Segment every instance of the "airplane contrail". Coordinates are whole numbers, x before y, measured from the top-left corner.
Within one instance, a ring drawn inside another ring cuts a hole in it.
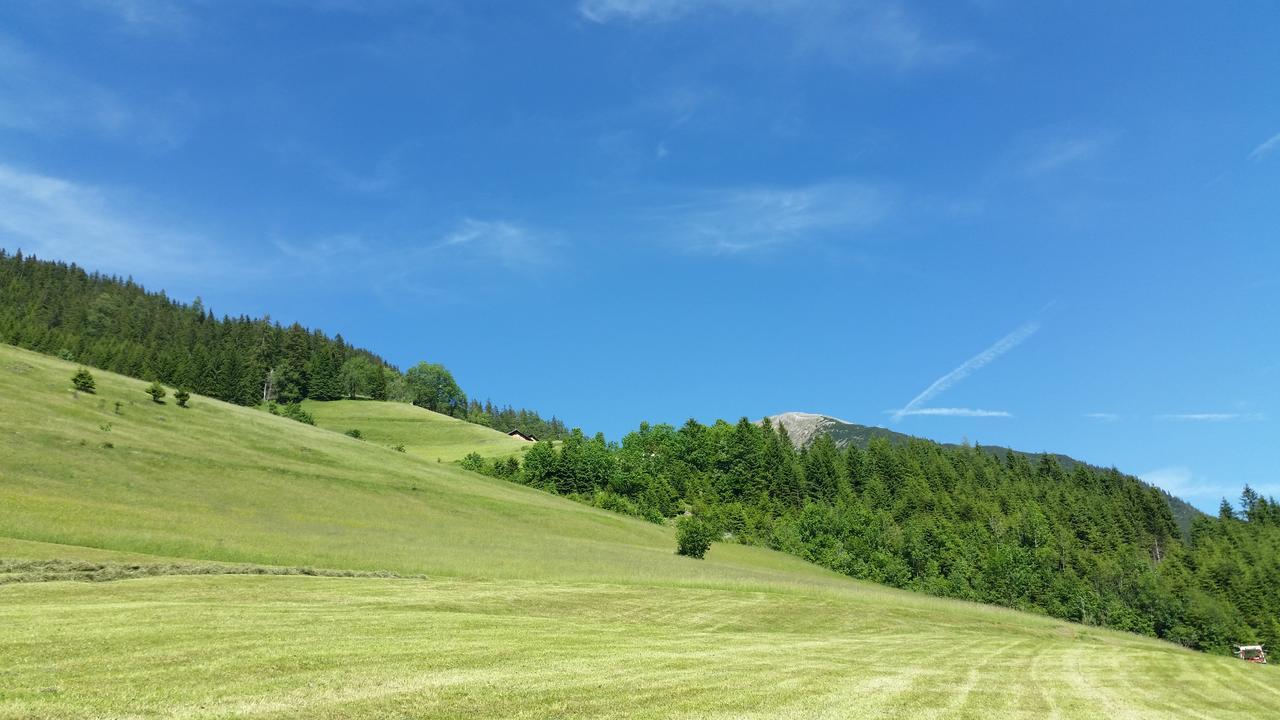
[[[934,382],[902,408],[894,413],[891,420],[896,421],[907,415],[911,414],[924,403],[988,364],[1023,342],[1039,329],[1039,323],[1034,321],[1023,325]]]

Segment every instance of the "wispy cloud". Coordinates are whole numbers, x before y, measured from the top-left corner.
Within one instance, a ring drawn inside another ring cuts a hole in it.
[[[408,156],[421,145],[416,142],[402,143],[378,155],[369,169],[354,169],[324,150],[308,146],[295,140],[291,140],[269,146],[270,151],[286,161],[315,170],[337,188],[343,191],[360,194],[377,194],[394,188],[401,182],[402,168]]]
[[[1040,175],[1052,172],[1067,166],[1087,160],[1097,155],[1107,142],[1103,137],[1075,137],[1051,140],[1035,150],[1028,159],[1025,166],[1025,173],[1032,175]]]
[[[1018,328],[989,347],[938,379],[893,415],[892,420],[897,421],[919,409],[928,401],[992,362],[1001,356],[1021,344],[1039,329],[1039,322],[1030,322]]]
[[[1012,417],[1012,414],[1006,411],[997,411],[968,408],[938,408],[916,408],[908,410],[888,411],[893,414],[894,419],[904,416],[931,416],[962,417],[1005,418]]]
[[[577,5],[581,15],[590,20],[602,24],[621,20],[655,22],[663,22],[673,20],[698,10],[716,6],[724,7],[733,4],[729,2],[713,2],[693,0],[584,0]]]
[[[341,233],[325,236],[302,243],[275,238],[270,242],[288,261],[288,265],[295,270],[301,269],[309,274],[315,274],[338,268],[348,271],[363,262],[382,263],[382,258],[375,257],[368,242],[362,236],[352,233]]]
[[[86,4],[101,11],[108,16],[113,18],[132,30],[142,32],[165,30],[170,31],[188,26],[191,20],[190,16],[182,4],[173,0],[86,0]]]
[[[855,183],[830,183],[797,188],[752,188],[697,193],[691,201],[659,208],[650,217],[661,226],[658,230],[690,251],[714,254],[734,254],[764,249],[779,245],[838,236],[846,238],[875,226],[886,216],[892,206],[888,193],[875,185]]]
[[[560,240],[544,233],[537,232],[524,225],[501,220],[481,220],[466,218],[440,240],[429,247],[431,251],[459,256],[468,255],[487,261],[495,261],[510,270],[530,271],[540,268],[553,261],[551,249],[561,244]]]
[[[217,272],[221,262],[213,245],[205,238],[159,221],[147,220],[148,212],[127,199],[94,186],[31,172],[0,163],[0,245],[45,257],[92,263],[95,268],[122,273],[175,273],[188,274]]]
[[[333,233],[307,239],[269,238],[269,251],[254,250],[251,259],[229,245],[216,233],[198,232],[157,215],[146,202],[129,192],[56,177],[0,163],[0,247],[46,258],[84,263],[96,270],[150,278],[164,278],[164,285],[175,290],[174,279],[307,275],[311,279],[338,276],[361,279],[376,291],[405,292],[445,299],[468,269],[501,267],[512,273],[534,275],[556,264],[555,249],[563,244],[557,235],[514,222],[467,218],[415,245],[403,239],[388,243],[356,232]]]
[[[1277,133],[1253,149],[1249,155],[1248,158],[1256,162],[1260,161],[1273,152],[1280,148],[1280,133]]]
[[[514,273],[533,274],[555,264],[554,249],[563,244],[557,236],[509,221],[465,218],[444,231],[415,242],[402,237],[372,237],[356,232],[335,233],[304,240],[273,239],[272,244],[288,261],[287,265],[295,271],[300,269],[310,275],[339,274],[370,277],[390,286],[421,282],[426,270],[436,281],[477,264],[490,268],[497,266]]]
[[[1272,482],[1252,482],[1236,478],[1226,481],[1221,481],[1204,475],[1187,466],[1175,465],[1156,469],[1140,474],[1140,479],[1173,495],[1188,501],[1203,511],[1216,515],[1220,500],[1224,498],[1238,505],[1237,501],[1246,483],[1263,496],[1273,496],[1280,492],[1280,483]]]
[[[1120,415],[1116,413],[1106,412],[1095,412],[1091,413],[1086,413],[1084,417],[1101,422],[1108,423],[1116,422],[1120,419]]]
[[[107,87],[86,80],[31,51],[18,41],[0,34],[0,128],[44,135],[57,135],[86,133],[109,139],[160,150],[168,150],[180,145],[184,138],[179,119],[190,113],[189,104],[178,99],[144,102],[127,99]]]
[[[1208,498],[1215,499],[1233,492],[1232,488],[1216,483],[1211,482],[1204,478],[1196,475],[1190,468],[1183,466],[1170,466],[1149,471],[1140,475],[1140,479],[1171,494],[1185,499],[1200,498]]]
[[[948,64],[976,54],[976,48],[970,43],[937,40],[926,33],[920,23],[897,2],[877,0],[852,1],[846,0],[580,0],[578,10],[584,18],[599,24],[623,22],[655,24],[671,22],[701,15],[724,14],[755,16],[785,31],[794,52],[838,64],[886,64],[904,69]]]
[[[289,239],[273,238],[271,242],[277,254],[264,260],[276,277],[305,277],[311,283],[341,278],[345,286],[366,290],[391,307],[401,307],[406,297],[441,304],[468,304],[486,296],[499,283],[508,283],[514,278],[536,283],[560,264],[555,251],[565,243],[557,234],[510,221],[467,218],[414,238],[393,234],[353,231]]]
[[[1261,413],[1180,413],[1178,414],[1161,414],[1155,416],[1157,420],[1195,422],[1261,421],[1266,420],[1265,415]]]

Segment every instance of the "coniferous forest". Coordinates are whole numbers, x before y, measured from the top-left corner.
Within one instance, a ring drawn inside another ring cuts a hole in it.
[[[325,400],[364,398],[407,402],[506,432],[518,428],[542,438],[560,438],[567,432],[559,418],[545,419],[533,411],[470,401],[444,366],[423,362],[403,373],[373,352],[352,346],[339,335],[333,336],[295,324],[285,328],[267,318],[217,317],[198,300],[188,305],[172,300],[162,292],[151,293],[129,279],[90,273],[72,264],[45,261],[0,249],[0,341],[128,376],[152,380],[236,404],[254,405],[268,400],[290,405],[304,399]]]
[[[1232,643],[1259,642],[1280,646],[1280,504],[1246,489],[1236,503],[1224,501],[1217,517],[1197,517],[1187,532],[1179,531],[1162,492],[1116,470],[1077,465],[1065,470],[1051,455],[992,454],[980,448],[945,446],[922,440],[840,448],[827,435],[797,449],[781,426],[742,420],[734,424],[643,425],[617,443],[567,430],[558,419],[468,398],[444,366],[422,362],[403,373],[377,355],[319,331],[244,317],[219,319],[198,301],[188,306],[123,279],[85,272],[77,266],[0,253],[0,341],[243,405],[356,397],[405,401],[504,431],[517,428],[542,438],[523,457],[490,462],[474,455],[463,462],[472,469],[659,523],[689,513],[711,527],[719,541],[755,544],[787,552],[851,576],[937,595],[996,604],[1158,637],[1210,652],[1227,652]]]

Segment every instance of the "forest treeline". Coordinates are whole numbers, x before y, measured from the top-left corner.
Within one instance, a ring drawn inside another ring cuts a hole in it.
[[[73,264],[45,261],[0,249],[0,341],[136,378],[151,380],[237,404],[254,405],[269,400],[288,405],[305,399],[328,400],[357,397],[408,402],[506,432],[515,428],[547,439],[564,437],[566,426],[557,418],[544,419],[537,412],[470,400],[443,365],[422,362],[403,373],[371,351],[350,345],[339,335],[332,336],[294,324],[284,327],[268,318],[217,317],[198,300],[188,305],[172,300],[162,292],[149,292],[131,280],[88,272]]]
[[[1280,643],[1280,505],[1246,488],[1238,509],[1225,502],[1218,517],[1199,516],[1184,540],[1161,491],[1118,471],[1077,464],[1067,471],[1050,455],[996,457],[979,447],[945,446],[919,439],[896,445],[877,438],[866,448],[839,449],[825,434],[805,448],[795,449],[783,426],[742,420],[735,424],[644,425],[615,444],[573,430],[562,443],[538,442],[525,453],[523,462],[468,457],[463,464],[486,473],[657,522],[688,511],[710,523],[727,540],[782,550],[854,577],[938,595],[1000,605],[1167,639],[1196,649],[1225,653],[1233,643]]]

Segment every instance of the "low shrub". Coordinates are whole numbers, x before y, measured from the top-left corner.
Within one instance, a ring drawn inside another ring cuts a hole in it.
[[[145,392],[151,396],[153,402],[158,403],[163,403],[163,399],[167,393],[162,384],[158,380],[152,382],[148,387]]]
[[[184,388],[179,388],[174,393],[174,398],[178,406],[184,408],[188,407],[188,403],[190,398],[190,392]]]
[[[485,461],[482,456],[475,452],[471,452],[463,458],[460,462],[461,467],[470,471],[483,473],[486,469]]]
[[[714,527],[707,521],[695,516],[683,516],[677,522],[677,554],[699,559],[704,558],[717,534]]]
[[[314,418],[307,412],[302,407],[300,403],[286,404],[283,411],[280,414],[284,417],[310,425],[315,425]]]

